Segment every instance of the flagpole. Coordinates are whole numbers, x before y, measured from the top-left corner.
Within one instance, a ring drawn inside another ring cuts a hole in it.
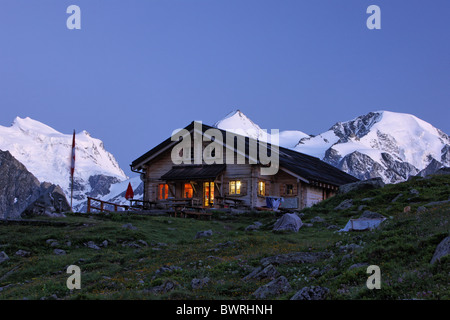
[[[73,176],[72,174],[71,181],[71,210],[73,213],[73,208],[72,204],[73,200]]]
[[[71,205],[71,212],[73,212],[73,196],[74,178],[75,160],[75,129],[73,132],[72,148],[71,157]]]

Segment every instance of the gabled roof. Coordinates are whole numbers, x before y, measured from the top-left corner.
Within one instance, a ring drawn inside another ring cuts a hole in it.
[[[296,175],[303,180],[319,182],[325,183],[337,186],[358,181],[358,179],[319,159],[284,147],[279,147],[279,161],[280,169],[284,170]],[[180,141],[172,141],[170,137],[143,155],[132,162],[131,168],[135,170],[142,170],[144,165],[161,153],[178,143]],[[224,134],[228,131],[202,124],[202,133],[209,129],[218,129]],[[194,121],[184,128],[191,133],[194,129]],[[248,151],[251,138],[245,136],[246,152]],[[271,149],[271,152],[276,151]]]

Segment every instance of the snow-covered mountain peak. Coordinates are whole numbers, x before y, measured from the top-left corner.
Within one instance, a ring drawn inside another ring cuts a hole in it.
[[[255,139],[267,140],[267,133],[251,120],[243,113],[239,109],[231,112],[220,121],[216,122],[214,126],[220,129],[231,131],[240,134],[251,137]]]
[[[272,142],[277,141],[271,137],[272,130],[277,128],[269,128],[263,129],[246,116],[243,112],[238,109],[231,112],[225,117],[214,125],[217,128],[233,132],[256,139]],[[279,145],[286,147],[294,147],[302,138],[309,137],[307,134],[297,130],[286,130],[284,131],[279,131]]]
[[[34,135],[62,135],[61,133],[50,127],[36,120],[26,117],[24,118],[16,117],[10,127],[21,131],[27,134]]]
[[[450,144],[450,139],[445,133],[413,115],[382,110],[366,114],[345,122],[338,122],[327,131],[314,137],[302,139],[295,149],[298,151],[316,156],[360,178],[380,176],[387,182],[395,182],[407,179],[409,175],[414,175],[428,166],[434,159],[443,165],[449,165],[447,150]],[[370,175],[365,174],[377,166],[377,170]]]
[[[0,126],[0,150],[7,150],[18,160],[41,182],[47,181],[60,186],[69,198],[70,194],[70,170],[72,142],[72,133],[64,134],[38,121],[28,118],[17,117],[9,128]],[[102,141],[92,137],[85,131],[75,134],[76,146],[75,151],[76,157],[74,178],[75,182],[74,205],[85,201],[85,197],[97,188],[94,182],[99,179],[94,177],[104,177],[102,181],[107,177],[108,181],[119,182],[128,178],[120,167],[112,154],[106,151]]]

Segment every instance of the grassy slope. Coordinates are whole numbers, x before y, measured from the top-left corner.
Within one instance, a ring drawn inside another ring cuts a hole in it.
[[[0,225],[0,251],[5,251],[11,259],[0,264],[0,299],[38,299],[54,295],[63,299],[252,299],[251,293],[270,280],[242,282],[242,278],[258,266],[261,258],[277,254],[302,251],[330,251],[334,254],[332,258],[312,264],[278,265],[277,270],[289,280],[293,291],[274,298],[287,299],[304,286],[320,285],[330,289],[329,299],[450,299],[448,256],[433,266],[429,264],[438,243],[448,235],[450,205],[435,206],[422,213],[416,213],[417,208],[432,201],[447,200],[450,195],[450,176],[439,176],[432,179],[418,179],[376,190],[369,190],[337,196],[304,211],[302,221],[307,223],[316,216],[324,217],[325,223],[316,223],[311,227],[302,227],[298,233],[273,233],[270,227],[276,219],[269,213],[257,213],[233,217],[217,212],[212,221],[164,217],[132,216],[121,214],[99,215],[73,214],[62,220],[69,224],[63,227],[49,226]],[[366,205],[362,210],[376,211],[388,217],[379,229],[371,232],[337,233],[330,225],[342,228],[351,216],[356,217],[363,213],[357,208]],[[368,290],[365,284],[367,279],[366,266],[348,269],[358,263],[381,266],[382,290]],[[67,267],[73,263],[81,268],[81,290],[67,290]],[[145,290],[163,283],[166,278],[176,281],[180,287],[166,294],[158,295]],[[202,289],[192,290],[191,279],[209,277],[210,283]],[[339,203],[348,198],[353,198],[354,207],[341,211],[333,210]],[[265,224],[259,231],[245,233],[244,228],[256,220]],[[156,270],[164,265],[181,267],[173,272],[156,275]],[[196,231],[213,229],[213,237],[194,239]],[[108,246],[98,250],[87,248],[84,244],[93,240],[97,245],[108,240]],[[149,245],[139,248],[122,245],[144,239]],[[30,257],[22,257],[14,254],[20,249],[32,252]],[[362,247],[352,251],[342,249],[347,244],[355,244]],[[58,256],[53,253],[54,248],[65,249],[67,254]],[[60,244],[53,248],[47,243],[46,239],[56,239]],[[121,228],[126,223],[132,223],[138,230]],[[411,212],[403,213],[404,206],[411,206]],[[394,203],[390,202],[400,193],[404,194]],[[409,193],[414,188],[419,194]]]

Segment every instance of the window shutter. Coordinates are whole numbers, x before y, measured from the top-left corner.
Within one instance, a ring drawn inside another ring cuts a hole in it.
[[[297,185],[297,183],[294,183],[293,186],[293,194],[296,195],[298,194]]]
[[[286,185],[282,183],[280,183],[280,196],[285,196],[286,194]]]
[[[270,194],[270,182],[267,182],[266,180],[265,185],[265,196],[269,196]]]
[[[247,181],[245,180],[241,180],[241,193],[239,194],[244,195],[248,194],[247,193]]]

